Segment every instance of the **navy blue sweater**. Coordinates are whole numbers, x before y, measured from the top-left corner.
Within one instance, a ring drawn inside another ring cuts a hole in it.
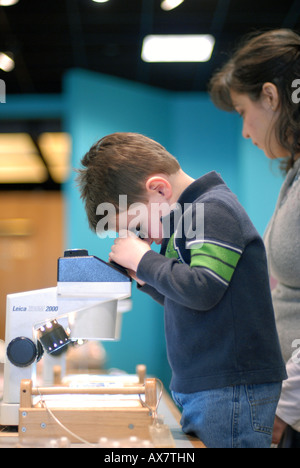
[[[161,254],[151,250],[144,255],[138,267],[137,276],[147,284],[140,288],[163,305],[165,310],[165,328],[168,358],[172,371],[171,389],[184,394],[234,385],[279,382],[287,377],[280,349],[276,328],[269,284],[266,255],[263,242],[243,208],[218,174],[211,172],[192,183],[184,192],[178,201],[178,208],[171,212],[169,219],[164,218],[163,222],[170,225],[170,235],[163,240]],[[177,216],[180,212],[184,214],[189,210],[189,217]],[[201,218],[205,225],[200,226]]]

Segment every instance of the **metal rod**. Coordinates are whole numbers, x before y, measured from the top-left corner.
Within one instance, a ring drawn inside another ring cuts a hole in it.
[[[128,395],[145,394],[145,386],[133,386],[135,387],[107,388],[94,388],[81,388],[59,387],[42,387],[32,388],[31,394],[37,396],[51,395],[68,394],[79,394],[102,395],[107,395],[105,394],[116,395],[120,394],[123,395]]]

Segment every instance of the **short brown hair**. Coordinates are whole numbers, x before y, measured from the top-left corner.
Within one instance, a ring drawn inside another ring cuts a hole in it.
[[[152,175],[158,173],[170,175],[180,171],[180,166],[177,160],[161,145],[148,137],[135,133],[114,133],[103,138],[93,145],[86,155],[82,159],[81,163],[84,168],[78,170],[77,180],[88,218],[90,228],[95,231],[100,217],[96,213],[98,205],[102,203],[111,203],[119,213],[119,195],[126,195],[128,206],[137,202],[146,202],[145,182]]]
[[[300,152],[300,105],[293,103],[292,98],[293,91],[292,84],[295,80],[300,78],[300,35],[288,29],[280,29],[248,36],[243,39],[242,44],[223,68],[214,75],[210,82],[209,89],[213,102],[221,109],[228,111],[234,110],[230,92],[234,91],[242,94],[246,94],[254,101],[259,101],[264,83],[270,82],[276,85],[280,98],[281,114],[275,125],[276,136],[279,143],[290,152],[291,156],[286,167],[287,171],[293,164],[295,155]]]

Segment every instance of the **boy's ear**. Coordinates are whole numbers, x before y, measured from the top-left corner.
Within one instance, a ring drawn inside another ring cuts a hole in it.
[[[167,200],[169,200],[172,196],[172,187],[169,181],[165,177],[157,175],[158,176],[155,175],[147,179],[146,184],[146,188],[148,195],[157,195],[163,197]]]

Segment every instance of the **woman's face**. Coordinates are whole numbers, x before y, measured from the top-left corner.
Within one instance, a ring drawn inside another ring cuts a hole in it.
[[[287,151],[287,150],[280,145],[276,137],[275,130],[275,124],[277,120],[279,112],[273,99],[273,108],[272,105],[272,99],[267,95],[263,93],[261,97],[258,101],[254,101],[246,94],[241,94],[231,90],[231,97],[234,107],[237,112],[243,119],[243,129],[242,133],[244,138],[251,139],[254,145],[262,149],[268,158],[272,159],[290,156]]]

